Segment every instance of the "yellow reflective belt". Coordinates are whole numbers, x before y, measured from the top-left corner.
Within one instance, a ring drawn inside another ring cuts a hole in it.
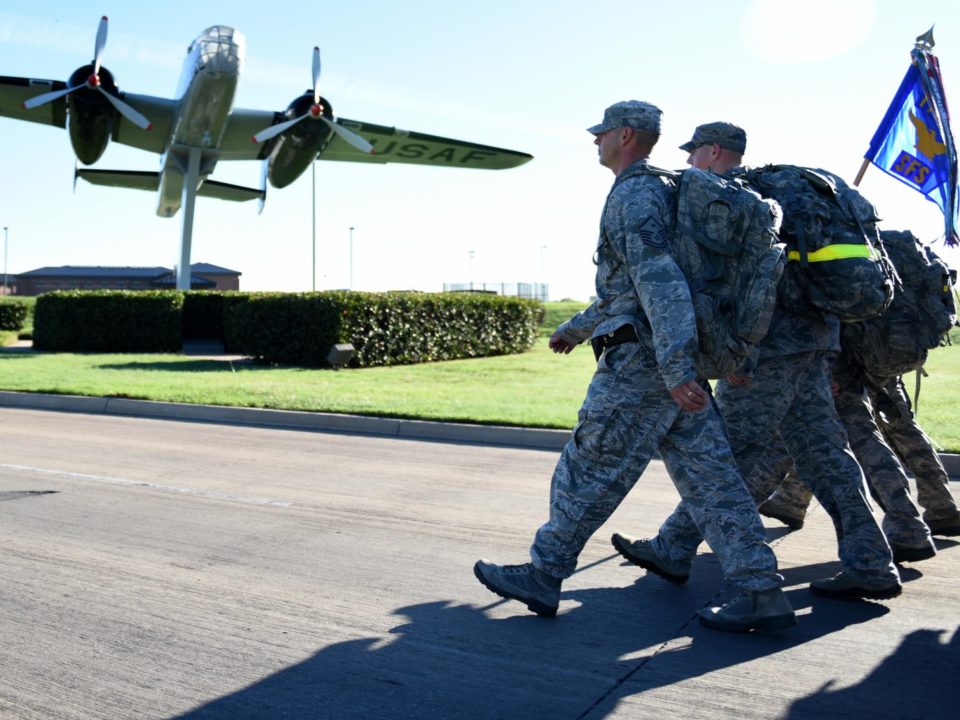
[[[808,253],[807,258],[808,262],[819,262],[859,257],[875,257],[875,250],[871,247],[864,244],[835,244],[824,247],[819,250]],[[801,256],[799,251],[795,250],[788,251],[788,260],[793,261],[799,261]]]

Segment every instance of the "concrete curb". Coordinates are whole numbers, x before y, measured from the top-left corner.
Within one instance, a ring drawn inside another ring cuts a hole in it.
[[[0,407],[11,407],[216,423],[249,425],[319,431],[363,434],[423,440],[509,446],[533,449],[560,450],[570,436],[570,430],[559,430],[478,425],[307,412],[173,403],[113,398],[70,396],[48,394],[0,391]]]
[[[561,450],[569,438],[571,431],[517,427],[476,425],[310,412],[172,403],[114,398],[91,397],[0,391],[0,407],[11,407],[215,423],[250,425],[330,432],[353,433],[445,442],[461,442],[549,450]],[[941,453],[940,458],[951,478],[960,479],[960,454]]]

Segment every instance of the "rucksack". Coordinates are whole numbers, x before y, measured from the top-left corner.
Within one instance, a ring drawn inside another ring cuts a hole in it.
[[[699,347],[696,364],[699,377],[713,379],[728,376],[741,370],[752,349],[767,333],[775,307],[778,283],[785,266],[785,247],[776,240],[781,214],[775,201],[765,200],[736,180],[694,168],[676,174],[648,166],[639,172],[661,176],[671,188],[673,204],[671,254],[687,280],[695,310]]]
[[[780,299],[785,307],[795,312],[808,312],[814,309],[835,315],[842,321],[849,322],[877,316],[890,304],[893,296],[895,273],[880,244],[876,209],[860,193],[837,176],[825,170],[789,165],[768,165],[763,167],[742,170],[738,175],[763,197],[775,199],[783,210],[783,222],[779,238],[787,245],[788,262],[780,289]]]
[[[843,326],[842,345],[870,375],[879,378],[893,377],[923,367],[929,350],[943,343],[949,330],[957,324],[957,310],[952,289],[953,284],[952,271],[933,250],[924,246],[910,231],[884,231],[879,234],[883,245],[899,276],[900,281],[891,304],[881,316]]]

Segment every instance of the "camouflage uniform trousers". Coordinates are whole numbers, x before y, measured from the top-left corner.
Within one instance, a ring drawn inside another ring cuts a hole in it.
[[[949,478],[929,438],[915,420],[908,395],[900,378],[893,377],[883,380],[880,384],[884,392],[872,393],[878,424],[884,436],[909,469],[916,482],[918,504],[924,509],[923,519],[930,524],[957,518],[958,509],[949,489]]]
[[[636,342],[608,347],[599,361],[571,439],[563,450],[551,482],[549,520],[538,529],[530,554],[535,567],[562,579],[574,573],[578,557],[590,536],[608,519],[637,481],[657,449],[681,497],[688,503],[694,526],[702,529],[728,580],[748,590],[765,590],[781,586],[783,578],[777,573],[777,559],[768,545],[756,508],[737,470],[724,433],[722,422],[713,403],[700,413],[682,412],[672,399],[659,375],[652,351]]]
[[[903,464],[908,467],[915,480],[917,489],[917,504],[924,508],[923,519],[925,523],[934,524],[955,520],[960,513],[949,489],[949,478],[928,437],[915,421],[908,396],[901,380],[895,376],[878,383],[884,392],[867,391],[873,412],[873,418],[888,446],[892,448]],[[811,497],[808,487],[795,475],[781,473],[777,462],[784,459],[780,453],[774,452],[766,460],[772,474],[783,479],[773,496],[779,505],[790,507],[799,517],[805,513]],[[887,506],[871,473],[872,464],[869,460],[861,464],[881,505]],[[891,541],[901,544],[889,531],[885,521],[884,529]],[[862,459],[851,434],[851,443],[858,458]]]
[[[776,442],[758,462],[754,472],[757,479],[754,483],[758,488],[769,487],[776,488],[770,497],[775,498],[778,504],[792,510],[797,517],[803,517],[813,496],[809,486],[798,477],[794,462],[778,433]]]
[[[857,382],[840,388],[835,402],[839,416],[846,430],[851,447],[866,477],[869,489],[883,511],[882,529],[892,545],[914,548],[925,548],[931,544],[930,530],[921,518],[919,510],[910,497],[908,479],[895,453],[885,441],[874,417],[874,411],[866,389]]]
[[[749,385],[738,386],[722,381],[718,383],[717,400],[739,468],[758,504],[768,497],[776,486],[769,475],[757,472],[764,457],[780,438],[795,462],[799,475],[809,480],[815,496],[834,521],[843,570],[852,578],[873,583],[883,583],[898,578],[889,545],[871,511],[865,494],[863,474],[850,449],[832,397],[830,374],[831,352],[815,351],[761,359]],[[657,552],[677,562],[690,562],[702,539],[682,502],[661,527],[653,546]]]

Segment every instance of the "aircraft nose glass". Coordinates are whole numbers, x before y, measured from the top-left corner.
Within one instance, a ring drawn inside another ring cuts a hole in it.
[[[201,65],[212,69],[232,67],[236,65],[239,59],[238,55],[234,51],[233,43],[229,39],[223,40],[216,40],[211,38],[201,45],[200,59]]]

